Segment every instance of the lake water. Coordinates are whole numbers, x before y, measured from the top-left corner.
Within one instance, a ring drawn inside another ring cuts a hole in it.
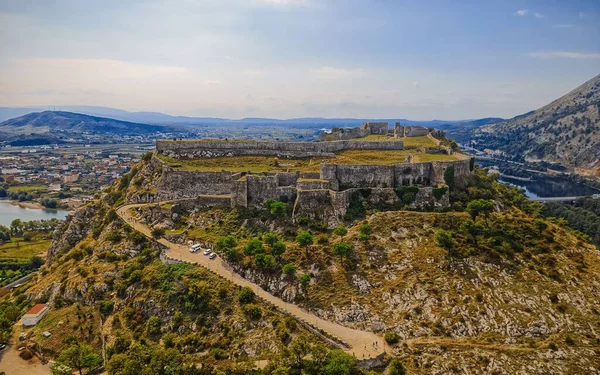
[[[8,227],[13,220],[18,218],[23,221],[38,220],[44,219],[46,220],[54,218],[62,220],[68,215],[68,211],[64,210],[40,209],[36,209],[24,208],[11,204],[7,201],[0,201],[0,224]]]
[[[525,195],[531,198],[557,197],[572,196],[585,196],[600,193],[600,191],[582,184],[574,182],[564,178],[548,176],[530,181],[524,181],[505,177],[501,177],[498,181],[517,186],[525,190]]]

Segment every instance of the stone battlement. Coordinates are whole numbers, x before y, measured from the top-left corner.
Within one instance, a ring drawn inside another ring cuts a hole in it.
[[[404,150],[404,144],[400,141],[391,142],[383,141],[344,141],[322,142],[286,142],[264,141],[237,141],[215,140],[181,141],[156,140],[156,148],[158,153],[175,158],[200,158],[246,156],[271,156],[283,158],[333,157],[336,152],[352,149],[367,150]]]
[[[396,138],[425,136],[429,134],[438,139],[444,136],[443,132],[435,129],[422,126],[403,126],[397,121],[393,129],[389,128],[388,122],[365,122],[358,128],[336,128],[332,129],[331,133],[322,133],[318,136],[319,141],[334,141],[347,140],[366,137],[370,135],[385,135]]]
[[[393,191],[408,186],[418,186],[415,207],[446,207],[449,203],[447,190],[442,197],[434,197],[433,190],[439,186],[465,180],[473,171],[473,158],[454,161],[437,161],[417,163],[400,163],[392,165],[378,165],[321,163],[319,172],[266,172],[262,173],[222,171],[218,172],[186,171],[174,170],[155,157],[155,161],[162,164],[162,176],[158,184],[155,197],[156,201],[192,199],[200,206],[212,207],[225,204],[225,200],[229,201],[231,207],[262,207],[269,198],[280,200],[294,205],[294,215],[312,215],[319,219],[332,218],[333,222],[344,215],[349,206],[351,194],[357,190],[371,189],[380,192],[373,196],[381,200],[392,201],[396,199]],[[452,175],[452,181],[446,181],[447,175]],[[445,172],[450,168],[454,169],[451,174]],[[217,203],[213,195],[220,195]],[[201,197],[213,196],[208,200]]]

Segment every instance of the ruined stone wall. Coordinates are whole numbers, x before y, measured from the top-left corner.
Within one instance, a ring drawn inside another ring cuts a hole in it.
[[[372,142],[350,141],[312,142],[286,142],[252,141],[245,142],[233,141],[174,141],[156,140],[157,152],[174,158],[205,158],[229,156],[227,157],[248,155],[257,156],[273,156],[287,158],[326,157],[335,157],[334,152],[350,149],[373,150],[404,150],[403,142],[396,142],[376,141]]]
[[[361,124],[360,129],[367,130],[369,130],[370,134],[385,135],[388,133],[388,123],[386,122],[368,122]]]
[[[429,129],[427,127],[419,126],[404,126],[404,136],[407,137],[412,137],[425,136],[429,133]]]
[[[227,195],[220,196],[212,195],[200,195],[195,198],[179,200],[173,206],[173,211],[177,211],[178,209],[182,209],[188,211],[195,209],[202,208],[227,208],[231,207],[231,196]]]
[[[321,220],[329,215],[329,211],[332,206],[331,198],[329,190],[323,189],[317,190],[298,190],[293,212],[294,217],[306,216],[312,219],[317,219]]]
[[[412,209],[419,208],[444,208],[450,206],[449,195],[449,189],[446,188],[445,192],[440,199],[436,198],[432,191],[435,189],[443,189],[445,188],[421,187],[415,197],[415,201],[408,206]]]
[[[297,182],[297,188],[300,189],[306,190],[323,189],[329,189],[330,187],[330,183],[328,180],[316,179],[299,179]]]
[[[247,191],[247,206],[260,207],[264,206],[266,200],[270,198],[274,199],[277,195],[277,189],[278,185],[276,176],[246,175]]]
[[[401,163],[394,165],[394,174],[395,186],[425,185],[430,185],[431,183],[432,164],[429,161],[424,163]]]
[[[235,180],[232,184],[231,197],[231,207],[248,207],[247,196],[247,182],[245,178],[241,178],[237,180]]]
[[[324,133],[319,134],[319,141],[324,141],[347,140],[365,137],[371,134],[370,129],[352,128],[333,128],[330,134]]]
[[[276,174],[278,186],[296,186],[297,181],[300,177],[300,172],[277,172]]]
[[[293,204],[295,202],[297,194],[297,188],[293,186],[285,186],[281,187],[276,188],[276,199],[289,204]]]
[[[340,164],[321,164],[321,179],[326,180],[333,180],[337,181],[339,185],[338,189],[343,190],[356,187],[394,187],[394,167],[385,165],[362,165]]]
[[[199,195],[222,195],[231,193],[232,183],[232,173],[227,171],[217,172],[181,171],[165,170],[157,185],[155,200],[159,201],[180,199],[187,198],[194,198]]]
[[[471,158],[455,161],[437,161],[431,162],[432,168],[432,179],[431,181],[432,185],[437,184],[441,184],[446,183],[444,179],[444,174],[447,168],[451,166],[454,168],[455,183],[460,183],[465,180],[472,173],[471,164]]]

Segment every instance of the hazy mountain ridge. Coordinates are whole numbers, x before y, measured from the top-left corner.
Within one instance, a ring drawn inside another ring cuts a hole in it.
[[[514,118],[479,128],[472,133],[471,140],[475,141],[479,150],[484,148],[502,151],[506,157],[518,160],[537,161],[541,160],[560,164],[569,168],[574,168],[583,173],[595,173],[600,166],[600,96],[600,74],[560,98],[543,107]]]
[[[43,134],[57,131],[69,133],[104,133],[129,134],[133,135],[140,134],[147,134],[159,132],[170,132],[179,130],[173,127],[154,125],[149,125],[129,122],[107,118],[60,111],[46,111],[31,113],[15,118],[0,123],[0,132],[16,135],[19,134]]]
[[[131,112],[107,107],[89,106],[61,106],[59,110],[94,116],[111,118],[117,120],[137,123],[165,125],[169,124],[190,125],[222,125],[226,124],[239,125],[255,125],[259,124],[266,125],[270,124],[287,125],[330,126],[357,126],[366,121],[386,121],[390,123],[400,122],[404,125],[416,125],[434,127],[443,129],[458,126],[478,126],[503,120],[499,118],[493,118],[458,120],[442,120],[418,121],[398,118],[394,119],[350,118],[333,118],[309,117],[285,119],[263,118],[244,118],[239,120],[214,117],[201,117],[175,116],[157,112]],[[6,120],[29,113],[47,109],[48,105],[44,107],[16,108],[8,107],[0,107],[0,121]]]

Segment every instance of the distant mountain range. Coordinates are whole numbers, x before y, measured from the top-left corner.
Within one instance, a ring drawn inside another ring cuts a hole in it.
[[[45,111],[26,114],[0,123],[0,134],[4,139],[17,144],[44,144],[59,142],[63,139],[84,134],[92,135],[129,136],[145,135],[149,136],[160,133],[185,133],[188,129],[180,126],[162,125],[149,125],[75,113],[59,111]]]
[[[461,141],[472,141],[477,149],[488,149],[501,151],[506,158],[521,161],[541,161],[559,164],[580,173],[597,175],[600,171],[600,74],[560,98],[541,108],[510,119],[484,126],[471,129],[464,129],[453,134]]]
[[[106,117],[112,119],[137,123],[160,125],[188,125],[192,126],[227,125],[288,125],[314,127],[332,127],[357,126],[366,121],[386,121],[390,123],[400,122],[404,125],[414,125],[434,127],[441,129],[468,126],[479,126],[502,120],[498,118],[471,120],[446,121],[442,120],[418,121],[403,119],[341,118],[301,118],[285,119],[259,118],[247,118],[236,120],[223,118],[174,116],[156,112],[130,112],[114,108],[91,106],[60,106],[60,111],[65,111],[93,116]],[[53,106],[44,107],[0,107],[0,122],[19,116],[34,112],[46,111]]]

